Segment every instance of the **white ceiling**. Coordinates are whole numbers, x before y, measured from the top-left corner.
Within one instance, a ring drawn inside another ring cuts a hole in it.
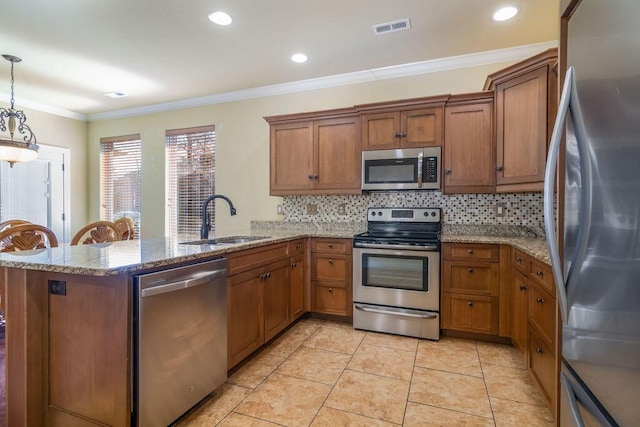
[[[0,12],[0,53],[18,56],[24,61],[15,65],[15,103],[36,103],[86,115],[192,99],[241,90],[498,49],[557,40],[559,0],[348,0],[21,0],[3,2]],[[375,36],[371,25],[410,18],[411,30]],[[10,63],[0,58],[0,106],[5,107],[10,89]],[[493,22],[491,16],[498,7],[507,4],[517,5],[521,12],[509,22]],[[206,16],[212,10],[224,10],[233,16],[234,22],[228,27],[215,26]],[[296,64],[288,59],[296,51],[309,55],[309,62]],[[105,97],[104,92],[123,91],[128,97],[116,99]]]

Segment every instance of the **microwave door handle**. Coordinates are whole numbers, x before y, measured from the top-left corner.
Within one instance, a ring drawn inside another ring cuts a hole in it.
[[[417,179],[418,188],[422,188],[423,180],[423,154],[421,151],[418,155],[418,166],[417,164],[418,172],[418,181]]]

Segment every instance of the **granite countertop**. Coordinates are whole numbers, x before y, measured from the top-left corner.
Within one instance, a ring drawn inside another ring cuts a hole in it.
[[[129,273],[186,262],[208,259],[229,254],[236,251],[308,237],[349,238],[365,230],[362,223],[350,223],[339,225],[299,223],[289,227],[280,223],[275,226],[271,223],[252,224],[251,236],[268,236],[263,239],[236,244],[214,245],[185,245],[169,238],[142,239],[101,244],[69,246],[64,244],[59,247],[32,251],[0,253],[0,266],[43,271],[102,276]],[[467,229],[444,227],[442,235],[442,242],[509,244],[539,260],[549,264],[549,258],[544,238],[504,229]]]

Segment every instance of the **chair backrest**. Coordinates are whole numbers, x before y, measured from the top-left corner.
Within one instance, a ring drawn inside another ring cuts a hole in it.
[[[73,237],[69,245],[75,245],[79,244],[81,239],[86,236],[86,238],[80,243],[85,244],[89,244],[109,242],[113,242],[119,240],[119,236],[120,234],[116,226],[111,221],[97,221],[87,225],[78,231]]]
[[[135,232],[134,227],[134,223],[133,219],[126,217],[115,219],[114,224],[119,232],[119,240],[133,240]]]
[[[48,247],[58,247],[58,240],[52,230],[44,226],[28,223],[29,224],[18,225],[7,228],[0,232],[0,242],[4,243],[0,250],[1,252],[5,252],[29,250],[40,249]]]
[[[30,221],[17,219],[18,220],[9,220],[1,222],[0,223],[0,231],[4,231],[6,229],[14,226],[21,225],[31,224],[31,222]]]

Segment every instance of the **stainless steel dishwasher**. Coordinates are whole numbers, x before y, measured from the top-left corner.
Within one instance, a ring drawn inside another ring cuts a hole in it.
[[[139,427],[150,427],[167,426],[191,408],[225,381],[227,377],[226,258],[134,276],[134,307],[133,401],[134,423]]]

